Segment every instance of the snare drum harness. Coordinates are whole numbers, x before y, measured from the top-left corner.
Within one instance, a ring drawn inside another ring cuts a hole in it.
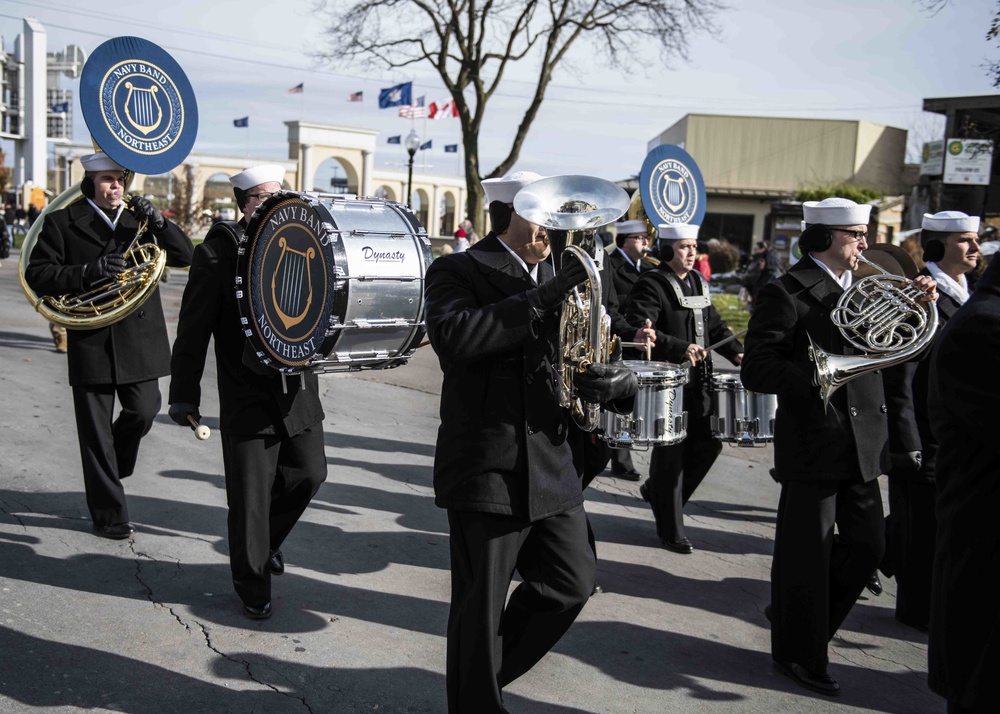
[[[690,271],[688,275],[693,276],[697,291],[700,287],[701,294],[686,296],[679,278],[675,273],[669,270],[662,270],[658,273],[663,276],[674,292],[680,306],[691,311],[694,322],[694,329],[695,343],[700,347],[705,347],[706,343],[705,334],[706,329],[705,310],[712,305],[707,284],[696,270]],[[711,379],[712,369],[710,357],[702,361],[699,371],[707,383]]]

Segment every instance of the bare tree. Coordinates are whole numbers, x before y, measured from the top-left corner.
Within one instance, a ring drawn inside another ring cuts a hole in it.
[[[557,68],[577,41],[585,37],[596,46],[595,56],[618,68],[633,57],[627,48],[655,43],[665,61],[675,57],[686,58],[689,34],[694,31],[714,31],[713,19],[725,7],[722,0],[320,0],[329,21],[327,33],[329,48],[318,56],[329,63],[358,62],[394,69],[427,64],[437,72],[457,107],[463,135],[468,217],[474,221],[477,232],[483,233],[484,199],[479,180],[503,175],[514,166]],[[481,170],[478,139],[489,101],[494,97],[511,64],[529,61],[535,69],[534,86],[506,157],[488,171]]]

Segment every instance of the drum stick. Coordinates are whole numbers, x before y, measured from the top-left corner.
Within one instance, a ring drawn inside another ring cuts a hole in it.
[[[196,438],[199,440],[204,440],[208,439],[211,433],[210,429],[207,426],[200,424],[192,413],[187,414],[187,419],[195,433]]]
[[[746,334],[748,330],[745,329],[713,344],[705,347],[705,350],[710,352],[721,346],[742,336]]]
[[[623,347],[641,349],[645,351],[646,361],[651,361],[651,351],[652,343],[649,339],[644,342],[628,342],[622,341],[621,343]]]

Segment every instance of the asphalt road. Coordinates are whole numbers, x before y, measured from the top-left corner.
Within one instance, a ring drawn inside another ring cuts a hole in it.
[[[274,617],[261,623],[246,620],[231,586],[227,557],[225,492],[218,436],[201,443],[162,414],[143,443],[137,473],[125,483],[138,534],[129,541],[109,541],[92,536],[84,498],[65,356],[54,352],[46,325],[21,294],[14,260],[0,269],[0,712],[125,712],[139,714],[222,712],[445,712],[445,633],[449,596],[448,542],[446,514],[434,506],[431,482],[441,372],[429,347],[419,351],[412,363],[397,370],[321,377],[330,478],[284,546],[288,571],[274,582]],[[841,683],[844,695],[835,701],[805,691],[772,669],[764,607],[769,599],[768,575],[778,488],[769,477],[770,451],[727,448],[687,509],[688,533],[697,550],[686,557],[659,548],[649,508],[637,497],[637,484],[600,476],[589,490],[587,507],[599,542],[599,581],[607,592],[593,597],[574,626],[546,659],[506,690],[511,712],[551,713],[774,712],[944,712],[944,704],[926,688],[926,636],[894,622],[894,583],[878,599],[864,594],[830,647],[832,673]],[[162,289],[169,323],[174,325],[186,274],[175,270]],[[215,370],[210,360],[202,409],[207,425],[216,427]],[[646,473],[649,456],[639,453],[635,462]]]

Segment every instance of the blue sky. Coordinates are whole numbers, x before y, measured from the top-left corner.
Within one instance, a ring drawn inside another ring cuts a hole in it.
[[[584,173],[617,180],[638,172],[649,140],[688,112],[866,120],[909,129],[916,140],[937,138],[944,121],[921,111],[922,98],[995,93],[981,66],[1000,54],[984,37],[996,5],[995,0],[953,0],[935,15],[925,10],[926,0],[729,0],[730,10],[719,17],[720,35],[694,37],[688,61],[677,59],[666,69],[652,48],[634,47],[631,66],[624,74],[595,63],[592,46],[581,44],[569,64],[558,72],[517,166],[545,174]],[[443,145],[461,142],[457,120],[411,122],[377,106],[378,89],[411,79],[428,101],[449,99],[432,70],[416,67],[404,73],[340,65],[319,66],[308,53],[324,48],[323,27],[312,0],[284,0],[279,4],[252,1],[140,0],[117,6],[113,16],[103,17],[103,3],[62,0],[0,1],[0,33],[9,52],[22,28],[21,16],[35,16],[46,27],[50,52],[73,42],[89,52],[113,35],[139,35],[164,47],[186,71],[199,101],[200,123],[196,152],[285,158],[287,151],[285,120],[295,119],[380,130],[377,168],[398,168],[406,158],[402,148],[385,144],[387,136],[407,133],[412,126],[435,146],[422,156],[426,172],[453,174],[460,168],[455,154],[443,154]],[[533,65],[515,70],[491,104],[480,142],[481,166],[491,169],[504,155],[528,101]],[[77,107],[75,140],[90,140]],[[250,129],[233,128],[233,118],[250,116]],[[364,103],[348,103],[347,96],[363,90]],[[306,90],[299,96],[285,91],[301,82]]]

